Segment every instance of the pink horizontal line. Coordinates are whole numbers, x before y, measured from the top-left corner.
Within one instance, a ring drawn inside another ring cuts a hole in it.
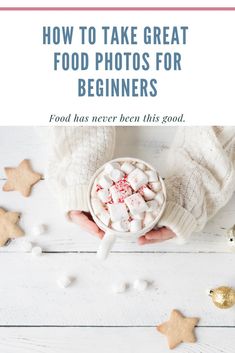
[[[235,11],[235,7],[0,7],[0,11]]]

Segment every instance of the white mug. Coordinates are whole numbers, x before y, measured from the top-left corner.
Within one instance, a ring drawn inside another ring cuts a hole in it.
[[[95,214],[92,207],[91,200],[91,193],[93,185],[98,175],[102,172],[104,168],[107,163],[123,162],[127,161],[130,162],[141,163],[145,165],[150,169],[156,170],[155,168],[149,164],[141,160],[133,158],[119,158],[110,161],[106,163],[100,168],[96,172],[91,179],[88,189],[88,204],[89,210],[95,222],[101,230],[102,229],[105,233],[103,239],[102,239],[99,247],[97,253],[98,258],[103,260],[106,259],[114,244],[117,238],[125,240],[135,240],[141,236],[145,234],[154,228],[162,215],[165,208],[166,202],[166,192],[165,185],[163,180],[159,175],[159,180],[162,186],[162,191],[164,195],[164,201],[158,215],[153,221],[153,222],[147,225],[147,226],[136,232],[120,232],[112,229],[103,224],[99,218]]]

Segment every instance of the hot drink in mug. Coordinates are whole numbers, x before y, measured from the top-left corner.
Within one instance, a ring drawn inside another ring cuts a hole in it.
[[[164,182],[153,167],[144,161],[132,158],[119,158],[111,161],[102,166],[93,176],[89,186],[88,195],[88,203],[91,215],[96,223],[105,233],[97,253],[99,258],[105,259],[110,251],[116,239],[131,240],[136,239],[151,230],[156,225],[164,210],[166,201],[166,192]]]

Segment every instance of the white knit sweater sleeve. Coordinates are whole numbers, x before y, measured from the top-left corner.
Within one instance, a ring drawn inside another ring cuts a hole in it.
[[[160,222],[160,226],[166,226],[176,233],[180,242],[185,242],[192,232],[201,231],[210,218],[215,215],[217,211],[225,205],[231,197],[235,189],[235,127],[180,127],[177,132],[175,140],[170,150],[168,163],[169,163],[168,175],[166,179],[167,199],[166,209]]]
[[[51,146],[51,151],[49,159],[46,178],[49,186],[58,199],[64,211],[77,210],[88,211],[87,200],[87,190],[91,177],[100,166],[107,161],[112,158],[115,144],[115,127],[104,127],[52,127],[45,130]]]

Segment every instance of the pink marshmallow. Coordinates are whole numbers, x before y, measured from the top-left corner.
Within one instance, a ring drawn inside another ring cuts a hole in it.
[[[132,194],[132,190],[130,186],[127,182],[126,180],[120,180],[111,187],[110,190],[111,195],[114,202],[115,203],[124,202],[124,199]]]
[[[131,215],[133,219],[139,220],[143,220],[145,216],[145,212],[140,213]]]
[[[110,194],[108,189],[100,189],[97,193],[98,198],[104,203],[106,203],[110,201]]]
[[[107,189],[111,187],[113,183],[113,182],[110,178],[109,176],[104,175],[100,178],[99,183],[99,185],[103,188],[107,188]]]
[[[147,187],[143,187],[142,191],[143,193],[144,199],[147,201],[154,199],[156,195],[154,192]]]
[[[129,230],[130,222],[127,220],[122,219],[122,220],[115,222],[112,223],[112,228],[115,230],[122,232],[128,232]]]
[[[136,168],[129,174],[127,179],[133,189],[136,191],[143,185],[148,183],[148,178],[146,174],[141,170],[137,168]]]
[[[115,203],[113,204],[108,204],[108,211],[109,211],[112,222],[114,222],[122,220],[128,220],[129,217],[126,206],[124,203]]]
[[[160,182],[152,182],[154,183],[150,183],[149,185],[152,191],[157,192],[161,190],[162,186]]]
[[[142,222],[141,220],[133,219],[130,223],[130,232],[136,232],[142,229]]]
[[[157,200],[151,200],[147,202],[148,208],[147,212],[152,212],[158,209],[159,206]]]
[[[150,182],[154,182],[158,181],[158,177],[156,171],[154,170],[146,170],[145,173],[146,173],[148,177],[148,181]]]
[[[153,222],[155,218],[152,214],[153,213],[148,212],[148,214],[147,212],[143,221],[144,227],[148,226],[149,224]]]
[[[116,162],[112,163],[107,163],[104,168],[104,172],[107,174],[110,174],[113,169],[120,169],[120,164]]]
[[[148,208],[146,203],[142,196],[138,193],[135,193],[128,197],[124,200],[127,206],[132,214],[136,214],[141,213],[147,210]]]
[[[132,164],[128,162],[124,162],[121,167],[121,169],[124,173],[129,174],[131,172],[135,169],[135,166]]]
[[[109,213],[105,210],[99,214],[99,218],[101,221],[103,223],[107,226],[109,226],[110,221],[110,217]]]
[[[124,173],[121,170],[117,169],[113,169],[110,174],[110,178],[115,182],[117,182],[123,178],[124,177]]]

